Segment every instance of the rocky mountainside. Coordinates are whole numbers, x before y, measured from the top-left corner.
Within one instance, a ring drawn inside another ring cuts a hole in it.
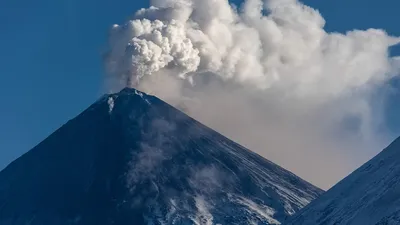
[[[208,128],[157,98],[140,92],[134,89],[124,89],[119,93],[105,96],[82,113],[59,129],[33,149],[12,163],[0,173],[0,225],[58,225],[77,224],[81,225],[176,224],[278,224],[288,216],[293,214],[321,195],[322,191],[289,172]]]
[[[400,224],[400,138],[395,141],[381,153],[358,169],[304,209],[294,216],[284,224],[297,225],[396,225]]]

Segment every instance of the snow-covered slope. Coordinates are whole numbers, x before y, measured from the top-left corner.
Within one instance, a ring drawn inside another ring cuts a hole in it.
[[[400,139],[398,139],[377,156],[368,162],[335,186],[334,187],[290,219],[286,224],[295,225],[390,225],[396,225],[400,224]]]
[[[0,175],[0,225],[63,225],[70,224],[93,225],[190,224],[278,224],[286,217],[296,212],[321,194],[321,190],[302,180],[293,174],[268,161],[197,122],[179,111],[158,99],[132,89],[124,89],[120,93],[105,96],[80,115],[65,125],[29,152],[8,166]]]

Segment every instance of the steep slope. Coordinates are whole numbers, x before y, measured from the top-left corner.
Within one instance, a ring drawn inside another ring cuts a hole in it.
[[[0,175],[0,225],[38,225],[49,224],[53,225],[76,224],[84,225],[171,224],[279,224],[285,217],[294,213],[320,195],[322,191],[287,171],[231,141],[156,98],[132,89],[124,89],[120,93],[105,96],[80,115],[66,124],[29,152],[8,166]]]
[[[285,224],[302,225],[315,225],[313,224],[324,225],[396,225],[400,224],[400,137],[382,152],[339,183],[323,195],[293,217]]]

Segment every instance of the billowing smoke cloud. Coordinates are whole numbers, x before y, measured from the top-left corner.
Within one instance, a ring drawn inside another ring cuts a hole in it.
[[[295,0],[246,0],[239,9],[226,0],[153,0],[150,8],[139,10],[130,22],[112,27],[110,38],[110,49],[105,62],[110,75],[123,86],[131,86],[155,95],[180,108],[195,118],[245,146],[316,184],[325,188],[332,185],[386,145],[390,137],[382,126],[383,103],[378,103],[376,94],[399,70],[399,60],[388,55],[388,48],[400,42],[400,38],[390,36],[382,30],[375,29],[350,31],[345,34],[327,33],[324,29],[325,21],[318,11]]]

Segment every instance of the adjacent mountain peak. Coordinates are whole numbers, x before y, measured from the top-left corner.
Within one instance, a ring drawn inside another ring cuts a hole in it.
[[[116,94],[106,95],[78,116],[66,124],[33,149],[11,164],[0,173],[0,225],[12,225],[28,224],[32,225],[53,224],[109,225],[144,224],[278,224],[286,217],[296,212],[320,195],[322,191],[291,173],[226,138],[220,134],[208,128],[157,98],[134,89],[127,88]]]
[[[334,225],[338,224],[359,225],[400,225],[400,165],[399,161],[400,157],[400,138],[396,140],[379,154],[336,185],[322,196],[293,217],[285,224],[302,225]]]

